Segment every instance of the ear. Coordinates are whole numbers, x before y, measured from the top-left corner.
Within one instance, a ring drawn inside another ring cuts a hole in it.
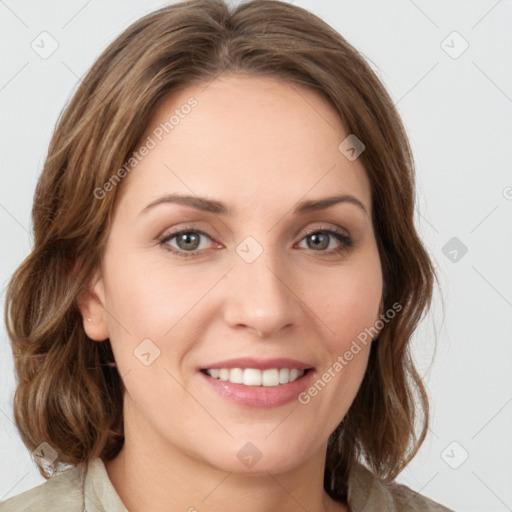
[[[109,336],[107,324],[107,315],[105,305],[105,301],[104,282],[100,270],[96,270],[86,289],[81,292],[77,300],[79,309],[82,315],[83,321],[83,326],[86,333],[89,338],[96,341],[105,341]]]

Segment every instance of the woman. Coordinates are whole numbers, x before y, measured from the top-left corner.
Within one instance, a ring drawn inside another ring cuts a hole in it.
[[[140,19],[107,48],[81,84],[57,126],[33,202],[34,250],[13,276],[8,290],[6,317],[19,379],[13,408],[17,426],[47,482],[0,504],[0,510],[131,510],[354,511],[450,510],[393,481],[422,445],[428,426],[428,397],[407,351],[411,335],[430,303],[435,271],[414,227],[414,170],[407,138],[390,97],[362,57],[331,27],[301,8],[278,1],[251,1],[231,10],[221,1],[194,0],[169,6]],[[413,425],[422,420],[419,436]]]

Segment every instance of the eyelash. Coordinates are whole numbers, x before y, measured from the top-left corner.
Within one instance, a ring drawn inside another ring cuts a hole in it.
[[[190,227],[185,227],[169,234],[165,234],[159,238],[159,244],[163,246],[164,249],[182,258],[193,258],[201,255],[202,250],[185,251],[170,247],[167,243],[174,238],[182,234],[195,233],[199,234],[211,239],[209,235],[198,229]],[[324,255],[335,256],[340,254],[348,250],[353,246],[353,242],[351,238],[345,234],[332,228],[316,228],[305,233],[301,240],[301,241],[311,235],[321,233],[331,235],[341,243],[340,247],[327,251],[323,250],[319,251],[313,251]]]

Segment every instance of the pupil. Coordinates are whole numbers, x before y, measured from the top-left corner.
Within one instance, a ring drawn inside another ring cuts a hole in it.
[[[314,242],[316,248],[321,248],[323,249],[327,247],[328,245],[328,241],[326,235],[322,233],[318,234],[315,234],[311,235],[311,238]],[[319,237],[324,237],[324,243],[322,243],[322,241],[319,242],[321,243],[315,243],[319,241]]]
[[[197,235],[196,235],[188,233],[181,235],[180,240],[184,242],[185,246],[184,248],[189,249],[196,249],[195,245],[197,245]],[[191,242],[189,240],[189,239],[193,239],[195,238],[196,239]],[[190,243],[192,243],[193,248],[189,246]]]

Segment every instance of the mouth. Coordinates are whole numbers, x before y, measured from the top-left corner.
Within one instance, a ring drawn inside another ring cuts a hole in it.
[[[243,368],[238,367],[234,368],[221,368],[201,369],[201,372],[210,377],[222,381],[249,386],[253,386],[276,387],[294,382],[301,378],[308,372],[312,370],[312,368],[302,370],[297,368],[273,368],[262,370],[255,368]]]
[[[214,363],[198,369],[209,389],[239,406],[257,408],[266,408],[277,407],[296,400],[299,394],[311,384],[315,371],[313,366],[304,362],[285,358],[262,360],[251,358],[238,359]]]

